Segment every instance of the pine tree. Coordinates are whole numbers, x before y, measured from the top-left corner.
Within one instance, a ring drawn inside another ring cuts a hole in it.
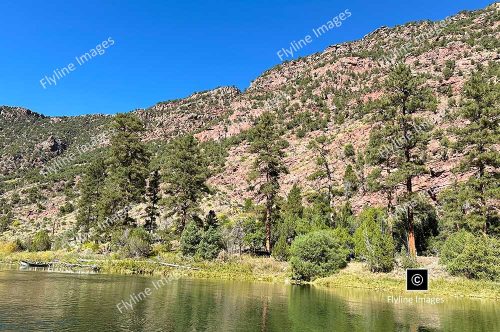
[[[272,251],[272,256],[276,259],[282,261],[287,261],[289,257],[290,251],[290,246],[287,241],[287,239],[285,235],[281,234],[278,238],[278,239]]]
[[[355,232],[353,238],[355,246],[355,253],[358,258],[362,258],[366,261],[372,272],[388,272],[392,270],[394,265],[394,246],[393,239],[390,233],[383,228],[385,216],[384,212],[376,208],[367,208],[358,215],[359,226]]]
[[[354,215],[351,204],[350,203],[348,199],[347,201],[342,204],[337,210],[336,217],[336,223],[337,229],[349,229],[350,231],[354,231],[355,227],[354,228],[353,221]]]
[[[101,198],[104,183],[106,176],[106,165],[102,159],[96,159],[90,163],[85,172],[80,183],[80,196],[78,204],[77,227],[85,239],[91,227],[95,227],[99,216],[98,203]]]
[[[334,179],[334,171],[330,159],[331,152],[329,148],[329,145],[333,140],[325,135],[321,135],[310,142],[308,147],[316,153],[316,160],[317,170],[308,178],[312,180],[317,180],[326,181],[327,196],[330,210],[330,224],[334,227],[334,197],[340,194],[340,192]]]
[[[472,172],[471,176],[463,185],[456,185],[441,196],[444,202],[444,221],[455,230],[463,228],[475,233],[480,232],[488,234],[500,231],[498,209],[496,203],[500,198],[500,192],[498,167],[500,166],[500,155],[497,148],[500,137],[499,122],[500,116],[500,85],[497,79],[500,73],[500,65],[492,64],[486,68],[479,68],[464,85],[462,95],[463,101],[461,106],[455,114],[458,118],[464,120],[465,126],[452,130],[456,137],[455,149],[464,152],[464,157],[458,169],[463,172]]]
[[[280,210],[280,216],[276,231],[276,238],[278,239],[276,246],[280,245],[280,248],[275,247],[272,255],[276,257],[277,252],[283,258],[282,254],[285,247],[289,245],[297,235],[297,233],[300,229],[304,220],[303,221],[304,211],[304,207],[302,200],[301,188],[295,183],[287,195],[286,201],[282,203],[282,207]]]
[[[283,162],[285,153],[283,149],[287,146],[287,142],[281,138],[281,131],[273,114],[269,112],[264,112],[258,120],[253,130],[251,138],[251,151],[257,155],[254,165],[264,179],[264,183],[259,186],[258,191],[265,199],[265,221],[266,249],[268,253],[271,253],[271,236],[272,226],[274,222],[274,212],[276,203],[276,199],[279,189],[279,179],[282,174],[288,172]]]
[[[196,252],[200,243],[203,233],[203,231],[198,227],[194,221],[190,221],[183,230],[180,240],[180,246],[182,254],[186,256],[193,256]]]
[[[347,198],[348,199],[352,197],[357,191],[359,182],[355,172],[351,164],[347,164],[344,174],[343,180],[344,190],[344,194]]]
[[[202,258],[207,260],[211,260],[216,259],[218,255],[224,248],[224,244],[221,230],[215,226],[209,226],[206,230],[201,233],[201,239],[196,252],[196,255]]]
[[[188,221],[190,214],[198,211],[199,202],[203,195],[209,191],[206,182],[208,175],[208,168],[203,154],[195,137],[191,135],[187,135],[176,139],[171,142],[167,150],[167,156],[163,168],[163,179],[166,186],[165,193],[167,194],[166,203],[171,215],[177,215],[177,231],[181,234]]]
[[[119,180],[114,173],[112,176],[108,170],[108,174],[104,182],[102,190],[101,199],[97,202],[99,231],[104,235],[110,235],[110,232],[116,227],[126,226],[130,221],[128,217],[129,204],[131,203],[125,200]]]
[[[211,209],[205,218],[205,219],[203,223],[204,230],[206,230],[210,227],[218,227],[219,225],[219,221],[216,215],[215,211],[212,210]]]
[[[149,154],[144,143],[141,140],[140,135],[144,130],[144,126],[140,120],[135,116],[128,114],[118,114],[114,120],[113,126],[115,133],[111,139],[111,165],[110,172],[118,175],[121,179],[120,183],[122,191],[125,195],[127,202],[140,202],[145,192],[147,173],[148,175]]]
[[[111,138],[111,144],[109,166],[109,175],[107,180],[103,199],[104,203],[103,210],[107,216],[134,203],[140,203],[143,199],[146,187],[146,180],[148,175],[149,159],[149,154],[145,145],[141,140],[140,135],[144,130],[144,125],[136,116],[129,114],[119,114],[115,116],[112,126],[114,130],[114,134]],[[129,218],[128,213],[125,213],[123,222],[127,225],[134,222]]]
[[[304,207],[302,202],[302,198],[301,187],[296,184],[294,184],[291,189],[287,196],[286,204],[284,204],[283,213],[285,216],[289,216],[295,218],[303,218]]]
[[[215,212],[211,209],[204,220],[202,233],[200,242],[196,252],[197,256],[198,256],[204,259],[209,259],[209,260],[217,258],[220,251],[224,249],[224,243],[223,239],[222,232],[219,226],[219,222]]]
[[[147,219],[144,227],[148,232],[152,233],[157,227],[156,221],[160,214],[158,210],[158,205],[161,198],[160,186],[161,178],[159,170],[154,170],[150,175],[146,192],[148,202],[148,206],[146,207]]]
[[[354,167],[359,183],[359,189],[361,190],[361,194],[365,196],[366,190],[366,186],[365,165],[365,158],[363,154],[362,153],[358,153],[356,159],[356,163],[355,161]]]
[[[344,157],[347,159],[353,159],[355,156],[355,151],[354,146],[350,143],[349,143],[344,146]]]
[[[348,199],[352,197],[358,190],[360,187],[362,190],[363,195],[364,193],[364,170],[365,162],[364,157],[362,153],[356,153],[354,147],[350,142],[344,146],[344,157],[347,164],[345,169],[343,182],[344,188],[344,194]]]
[[[383,187],[388,194],[388,209],[391,209],[392,194],[399,185],[403,185],[405,189],[403,194],[398,198],[398,202],[411,202],[415,195],[413,185],[413,179],[426,172],[424,164],[426,159],[426,148],[430,137],[429,133],[432,126],[422,117],[418,117],[419,113],[435,110],[437,104],[434,96],[429,89],[423,86],[423,78],[418,75],[414,75],[409,67],[403,64],[398,64],[391,72],[385,82],[385,88],[386,92],[382,109],[378,117],[379,123],[371,132],[369,144],[367,150],[367,154],[372,165],[376,165],[382,168],[386,174],[381,180]],[[414,212],[411,204],[406,204],[406,223],[408,235],[408,247],[411,255],[416,256],[415,234],[414,227]]]

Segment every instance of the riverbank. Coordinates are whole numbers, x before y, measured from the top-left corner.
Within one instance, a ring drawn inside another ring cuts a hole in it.
[[[19,264],[20,260],[34,262],[49,262],[60,261],[73,264],[97,265],[101,273],[115,274],[168,276],[172,275],[193,278],[198,278],[276,282],[282,283],[287,281],[289,274],[288,263],[277,261],[271,258],[261,257],[255,257],[247,255],[229,257],[225,260],[203,261],[198,261],[186,258],[176,254],[162,254],[156,257],[135,259],[129,258],[119,258],[112,255],[85,254],[62,251],[47,251],[45,252],[15,252],[7,254],[0,254],[0,262],[7,264]]]
[[[19,264],[20,260],[40,262],[60,261],[73,264],[98,265],[101,273],[116,274],[166,276],[229,280],[262,281],[280,283],[290,283],[290,271],[287,263],[277,261],[273,258],[261,257],[255,257],[247,255],[229,257],[225,260],[205,261],[198,261],[186,258],[173,253],[165,254],[149,259],[124,259],[109,255],[86,254],[62,251],[50,251],[46,252],[15,252],[7,254],[0,254],[0,262],[8,264]],[[336,288],[352,288],[369,289],[391,293],[405,294],[405,270],[397,269],[389,273],[369,273],[361,262],[350,262],[348,267],[329,277],[317,279],[310,284],[317,287]],[[480,281],[448,276],[436,263],[436,259],[423,258],[424,268],[428,268],[430,276],[429,291],[422,294],[433,296],[481,298],[500,300],[500,283],[488,281]],[[169,264],[177,266],[165,266]]]
[[[313,283],[316,286],[330,288],[351,288],[368,289],[385,292],[393,294],[409,294],[406,290],[406,271],[400,268],[388,273],[372,273],[366,270],[363,264],[358,262],[350,262],[348,267],[329,277],[316,279]],[[430,296],[459,297],[480,298],[500,300],[500,283],[491,281],[479,280],[472,280],[464,278],[451,276],[444,272],[442,267],[436,265],[437,260],[431,259],[431,264],[420,266],[423,268],[427,268],[429,272],[429,290],[424,292],[418,292],[423,295]],[[426,256],[421,261],[425,262]]]

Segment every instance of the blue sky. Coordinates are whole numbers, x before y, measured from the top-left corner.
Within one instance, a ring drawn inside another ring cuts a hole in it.
[[[260,73],[281,62],[275,52],[308,34],[346,9],[353,13],[341,26],[316,39],[298,52],[297,56],[305,56],[322,50],[331,44],[358,39],[382,25],[392,26],[421,19],[438,20],[462,10],[482,8],[494,1],[432,0],[357,1],[337,0],[297,1],[293,0],[171,1],[92,1],[45,1],[1,0],[0,7],[2,21],[0,32],[0,105],[22,106],[47,115],[74,115],[94,113],[117,113],[150,106],[157,102],[184,97],[196,91],[212,89],[218,86],[234,85],[244,90]],[[80,66],[75,59],[109,38],[115,42],[106,51]],[[40,83],[41,78],[54,75],[53,71],[67,66],[74,63],[74,70],[44,89]]]

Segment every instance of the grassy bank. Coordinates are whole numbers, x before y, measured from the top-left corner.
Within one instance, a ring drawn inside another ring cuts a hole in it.
[[[232,257],[224,261],[198,261],[187,259],[175,254],[162,254],[161,256],[149,259],[129,259],[117,258],[111,255],[82,254],[63,251],[47,251],[45,252],[15,252],[7,254],[0,254],[0,262],[8,264],[18,264],[20,260],[43,262],[61,261],[76,264],[83,262],[87,265],[95,265],[99,267],[101,273],[120,274],[165,275],[179,275],[188,277],[233,280],[255,280],[273,282],[284,282],[289,275],[288,264],[270,258],[246,256]],[[181,267],[175,267],[165,266],[160,263],[176,264]]]
[[[401,269],[390,273],[372,273],[360,268],[360,263],[351,263],[349,267],[332,276],[324,278],[316,279],[313,284],[320,287],[337,288],[355,288],[376,290],[394,294],[409,294],[406,290],[405,271]],[[429,269],[430,280],[429,281],[429,291],[421,293],[430,296],[460,297],[500,299],[500,283],[489,281],[471,280],[463,278],[447,276],[440,273],[433,274],[433,270]]]
[[[86,254],[62,251],[48,251],[46,252],[24,252],[0,253],[0,262],[14,264],[18,264],[20,260],[49,262],[57,260],[69,263],[81,263],[83,259],[86,264],[94,264],[100,267],[100,272],[114,274],[171,275],[199,278],[230,280],[262,281],[284,283],[290,279],[290,271],[287,263],[279,262],[272,258],[245,256],[228,258],[224,261],[197,261],[174,254],[166,254],[150,259],[120,259],[110,255]],[[405,293],[405,274],[403,269],[397,269],[390,273],[371,273],[365,270],[362,264],[357,262],[351,262],[347,268],[332,276],[315,280],[312,285],[319,287],[338,288],[356,288],[403,294]],[[443,296],[500,299],[500,284],[495,282],[470,280],[462,278],[451,277],[433,267],[430,271],[430,280],[429,291],[424,294],[431,296]],[[180,265],[184,267],[171,267],[162,265],[158,262]]]

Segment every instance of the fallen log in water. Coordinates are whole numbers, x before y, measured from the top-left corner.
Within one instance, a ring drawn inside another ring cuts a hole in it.
[[[166,263],[158,261],[150,260],[147,262],[155,263],[163,266],[179,268],[183,268],[195,270],[201,270],[198,268],[185,265],[181,265],[170,263]]]
[[[82,264],[78,264],[63,262],[55,261],[57,262],[51,262],[52,265],[59,264],[67,267],[74,268],[89,268],[95,271],[99,270],[100,268],[99,266],[95,265]]]

